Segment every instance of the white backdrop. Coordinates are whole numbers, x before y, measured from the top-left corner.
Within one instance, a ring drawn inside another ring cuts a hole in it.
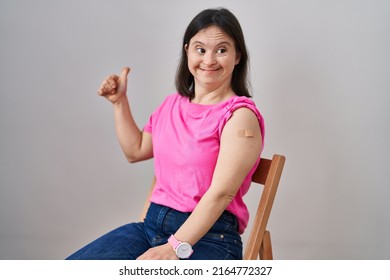
[[[287,161],[269,224],[272,235],[275,259],[390,259],[390,178],[389,174],[390,106],[390,2],[365,0],[315,1],[304,0],[246,1],[181,1],[177,0],[159,1],[0,0],[0,259],[62,259],[89,241],[118,226],[137,219],[153,174],[152,161],[130,165],[121,153],[115,134],[111,105],[95,93],[106,74],[118,72],[125,66],[133,68],[129,78],[129,96],[134,116],[142,128],[154,108],[174,89],[174,77],[180,53],[182,35],[190,20],[202,9],[222,6],[230,9],[241,22],[246,38],[251,60],[251,79],[255,101],[266,119],[266,141],[263,156],[271,157],[274,152],[286,155]],[[248,204],[252,206],[258,191],[254,188],[248,196]]]

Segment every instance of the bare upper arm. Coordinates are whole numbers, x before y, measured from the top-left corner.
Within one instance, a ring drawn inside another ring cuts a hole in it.
[[[262,146],[262,137],[259,122],[254,112],[247,108],[238,108],[233,114],[225,126],[222,133],[221,138],[220,150],[216,167],[214,173],[212,183],[212,187],[222,193],[234,196],[245,178],[255,163],[259,158]]]
[[[128,158],[129,162],[133,163],[153,158],[153,149],[152,138],[152,134],[148,133],[149,132],[142,131],[141,134],[141,140],[139,149],[138,153],[131,158]]]
[[[144,131],[142,131],[142,140],[141,149],[143,152],[144,156],[148,159],[153,157],[153,149],[152,138],[152,134]]]

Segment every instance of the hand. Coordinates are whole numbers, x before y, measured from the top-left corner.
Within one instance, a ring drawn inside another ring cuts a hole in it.
[[[169,243],[152,248],[147,251],[142,255],[137,258],[137,260],[176,260],[180,259],[176,256],[175,252]]]
[[[115,75],[111,75],[105,78],[100,87],[98,91],[99,95],[104,97],[108,100],[113,103],[115,103],[119,101],[121,97],[125,96],[127,89],[127,76],[130,71],[130,68],[126,67],[124,68],[123,68],[121,73],[119,76]]]

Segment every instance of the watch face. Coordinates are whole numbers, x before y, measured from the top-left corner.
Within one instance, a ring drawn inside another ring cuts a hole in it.
[[[190,244],[186,243],[181,243],[177,248],[176,250],[178,258],[179,257],[184,259],[189,257],[192,253],[192,248]]]

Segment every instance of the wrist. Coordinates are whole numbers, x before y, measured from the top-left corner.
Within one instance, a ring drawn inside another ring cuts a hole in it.
[[[127,96],[128,95],[124,94],[122,95],[117,99],[113,101],[112,102],[113,106],[116,107],[120,107],[124,105],[128,106],[128,101]]]
[[[189,243],[180,241],[176,239],[177,238],[173,235],[171,235],[168,239],[168,244],[172,247],[175,252],[177,257],[180,259],[187,259],[191,256],[193,252],[192,247]]]

